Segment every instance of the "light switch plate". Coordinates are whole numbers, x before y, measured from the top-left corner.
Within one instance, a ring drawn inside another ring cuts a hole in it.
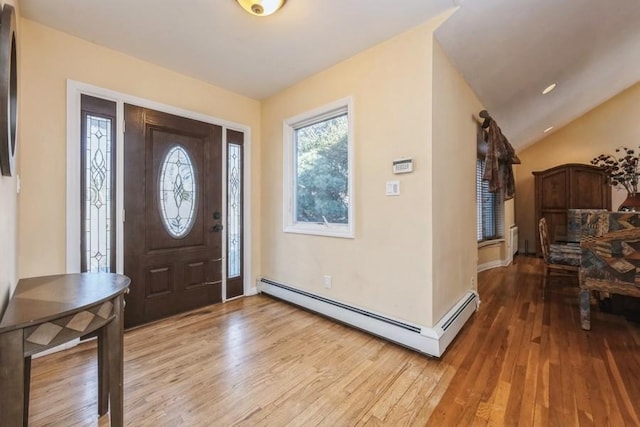
[[[386,195],[389,196],[396,196],[400,195],[400,181],[387,181],[386,184]]]

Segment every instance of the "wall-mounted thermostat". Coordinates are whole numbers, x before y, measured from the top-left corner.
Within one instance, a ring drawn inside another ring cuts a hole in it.
[[[397,159],[393,161],[393,174],[409,173],[413,171],[413,160],[410,158],[404,158],[402,159]]]

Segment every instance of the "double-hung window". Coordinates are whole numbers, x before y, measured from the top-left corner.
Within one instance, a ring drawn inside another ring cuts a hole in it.
[[[285,120],[283,132],[284,138],[284,231],[289,232],[322,235],[338,237],[354,237],[354,215],[353,202],[354,198],[353,177],[353,147],[352,102],[350,98],[346,98],[307,113]]]
[[[476,164],[476,182],[477,204],[477,241],[481,242],[498,239],[502,238],[503,230],[503,204],[500,192],[493,193],[489,192],[489,182],[482,179],[486,163],[484,159],[477,159]]]

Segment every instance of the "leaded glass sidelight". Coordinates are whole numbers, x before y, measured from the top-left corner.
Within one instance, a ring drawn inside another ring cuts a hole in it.
[[[239,144],[228,143],[228,158],[227,207],[228,229],[227,235],[228,263],[228,278],[233,278],[241,275],[242,226],[242,150]]]
[[[113,206],[112,194],[113,172],[112,168],[113,162],[112,120],[108,118],[86,114],[85,119],[84,163],[84,179],[85,187],[84,196],[84,240],[83,244],[85,264],[84,270],[91,272],[110,272],[112,255],[112,235],[111,231]]]
[[[174,146],[167,153],[162,162],[158,185],[159,197],[159,207],[162,220],[166,230],[173,238],[181,238],[188,234],[195,220],[196,207],[197,201],[196,192],[195,171],[193,163],[187,152],[180,146]]]

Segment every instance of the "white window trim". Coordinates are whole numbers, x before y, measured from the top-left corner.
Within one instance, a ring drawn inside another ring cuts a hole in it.
[[[283,145],[284,149],[283,170],[283,232],[346,238],[355,238],[355,221],[354,160],[355,156],[354,147],[354,121],[353,98],[347,97],[287,119],[283,123]],[[295,180],[294,176],[295,170],[294,164],[295,136],[295,129],[303,125],[321,120],[325,117],[331,117],[336,111],[346,109],[347,113],[348,127],[348,165],[349,169],[348,184],[348,195],[349,199],[348,214],[348,224],[328,224],[305,223],[296,221],[294,217],[294,207],[295,199],[294,190]]]
[[[66,186],[67,190],[66,211],[66,273],[76,273],[80,271],[80,202],[80,127],[81,95],[85,94],[113,101],[117,104],[117,124],[116,147],[117,152],[116,187],[116,273],[123,273],[124,266],[123,249],[124,235],[123,218],[124,146],[124,134],[121,125],[124,121],[124,104],[127,103],[221,126],[223,127],[222,140],[222,166],[221,175],[222,183],[226,182],[226,129],[238,130],[245,134],[244,147],[243,177],[244,181],[244,221],[243,225],[244,235],[243,241],[244,259],[244,297],[258,293],[254,282],[252,282],[253,272],[251,268],[252,259],[251,186],[251,155],[252,141],[251,130],[249,126],[225,120],[219,118],[137,97],[123,93],[68,79],[67,84],[67,175]],[[223,262],[223,274],[222,299],[226,302],[226,262]],[[222,251],[226,255],[226,233],[222,239]],[[222,184],[222,201],[226,200],[226,184]],[[226,203],[222,203],[223,218],[226,218]]]

